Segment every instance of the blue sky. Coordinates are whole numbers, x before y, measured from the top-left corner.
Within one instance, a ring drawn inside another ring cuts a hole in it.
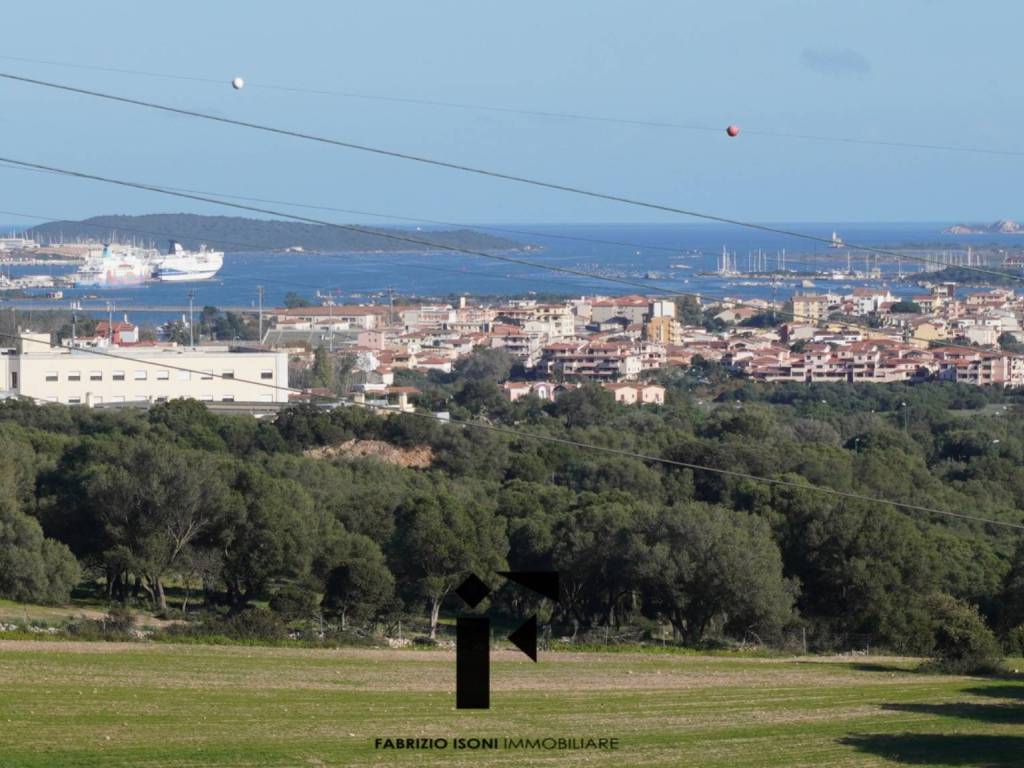
[[[1015,189],[1024,158],[815,142],[755,134],[764,131],[1023,150],[1024,103],[1015,97],[1021,6],[996,1],[970,12],[962,2],[915,0],[892,2],[614,2],[577,0],[488,3],[401,0],[384,3],[312,2],[178,2],[171,4],[129,2],[9,4],[3,9],[4,47],[0,54],[218,79],[217,83],[143,77],[0,60],[0,70],[611,192],[722,215],[761,221],[950,221],[1024,217]],[[0,154],[166,185],[453,221],[528,222],[677,221],[678,217],[500,182],[0,81]],[[43,175],[0,169],[0,209],[78,218],[95,214],[183,211],[228,213],[222,209]],[[748,131],[731,140],[721,131],[662,129],[454,109],[260,89],[259,83],[721,127],[736,122]],[[228,83],[237,74],[250,84],[239,93]],[[338,220],[380,221],[336,214]]]

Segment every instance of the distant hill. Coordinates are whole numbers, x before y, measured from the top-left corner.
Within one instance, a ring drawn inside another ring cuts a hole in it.
[[[1006,219],[1001,219],[990,224],[971,225],[959,224],[948,227],[941,231],[945,234],[1020,234],[1024,233],[1024,226],[1012,220]]]
[[[188,214],[151,214],[137,216],[115,215],[95,217],[80,221],[56,221],[36,226],[26,231],[26,235],[44,243],[81,240],[151,241],[162,248],[170,238],[176,240],[186,248],[193,249],[202,244],[224,251],[239,251],[300,249],[306,251],[338,252],[343,251],[373,252],[432,251],[430,246],[403,242],[372,233],[378,232],[424,240],[444,246],[481,250],[510,250],[528,247],[521,243],[469,229],[429,230],[360,227],[366,233],[319,225],[288,221]]]

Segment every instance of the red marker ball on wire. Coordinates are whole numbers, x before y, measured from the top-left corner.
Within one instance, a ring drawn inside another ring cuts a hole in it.
[[[727,135],[731,137],[735,137],[740,134],[740,129],[738,125],[729,125],[726,129]]]

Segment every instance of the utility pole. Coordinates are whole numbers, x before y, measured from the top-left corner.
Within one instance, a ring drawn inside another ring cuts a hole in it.
[[[189,306],[189,333],[190,347],[194,347],[194,338],[193,329],[194,325],[193,316],[193,304],[195,292],[191,288],[188,292]]]
[[[257,286],[259,302],[258,315],[259,341],[262,345],[263,333],[263,303],[264,289],[262,285]]]
[[[389,327],[394,324],[394,295],[395,289],[390,286],[387,289],[389,301],[389,305],[388,322]]]

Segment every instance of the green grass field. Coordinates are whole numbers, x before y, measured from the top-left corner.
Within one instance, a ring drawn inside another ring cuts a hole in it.
[[[454,657],[443,651],[314,650],[188,645],[0,641],[0,767],[9,768],[264,766],[496,765],[505,766],[889,766],[1024,766],[1024,681],[924,675],[909,671],[914,662],[881,658],[746,658],[655,653],[548,653],[537,665],[511,652],[494,652],[490,711],[454,710]],[[622,747],[616,752],[518,750],[384,753],[373,748],[374,737],[458,737],[618,737]]]

